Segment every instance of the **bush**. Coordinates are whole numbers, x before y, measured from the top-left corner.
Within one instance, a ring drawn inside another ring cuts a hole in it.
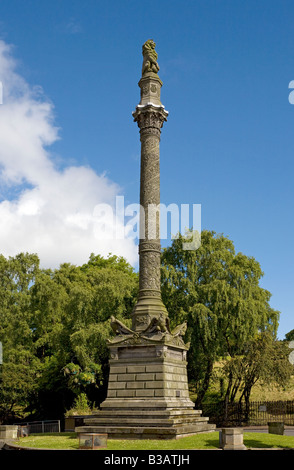
[[[87,397],[88,396],[84,393],[80,393],[75,400],[72,408],[66,412],[65,416],[71,416],[78,415],[91,414],[92,410],[90,406]]]

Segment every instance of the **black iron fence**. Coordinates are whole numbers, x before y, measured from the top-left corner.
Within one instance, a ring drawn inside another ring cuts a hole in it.
[[[211,422],[215,423],[216,425],[231,426],[254,425],[266,425],[270,422],[275,421],[282,421],[285,425],[294,426],[294,400],[290,401],[256,401],[250,402],[248,407],[245,403],[226,403],[225,401],[205,404],[202,407],[203,416],[209,416]]]

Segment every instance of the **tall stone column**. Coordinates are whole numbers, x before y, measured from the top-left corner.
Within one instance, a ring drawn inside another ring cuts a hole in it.
[[[142,77],[138,83],[141,90],[141,100],[132,116],[140,129],[141,151],[140,194],[140,204],[141,208],[140,221],[139,266],[139,291],[138,302],[132,314],[132,329],[139,332],[144,330],[153,318],[160,318],[164,321],[167,316],[167,312],[161,298],[161,285],[160,258],[161,254],[160,233],[160,145],[161,129],[167,118],[168,114],[160,100],[160,95],[162,83],[157,74],[159,67],[157,63],[157,54],[148,41],[148,47],[146,52],[146,42],[143,48],[143,58]]]
[[[184,323],[171,330],[168,315],[161,298],[160,261],[160,187],[159,146],[162,126],[168,114],[159,100],[162,83],[158,76],[157,56],[154,42],[150,40],[143,45],[143,58],[142,77],[139,82],[141,93],[141,100],[133,114],[134,119],[140,128],[141,152],[140,202],[142,208],[140,226],[139,259],[139,292],[138,301],[132,314],[132,327],[130,328],[114,317],[110,318],[114,335],[108,342],[110,353],[110,367],[107,396],[105,401],[101,404],[101,410],[90,418],[85,419],[85,426],[76,428],[76,432],[89,432],[106,433],[112,438],[161,438],[170,439],[215,429],[202,414],[200,410],[195,410],[189,395],[186,355],[190,345],[184,342],[186,327]]]

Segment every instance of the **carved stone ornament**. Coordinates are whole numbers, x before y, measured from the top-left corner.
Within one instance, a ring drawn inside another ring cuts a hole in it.
[[[163,112],[162,108],[158,110],[156,109],[152,110],[151,107],[148,111],[142,112],[139,111],[134,113],[134,120],[137,122],[138,126],[141,130],[148,129],[153,128],[151,129],[155,129],[159,132],[163,125],[163,124],[167,119],[167,113]]]
[[[189,349],[190,344],[185,344],[182,337],[185,333],[187,328],[186,322],[178,326],[171,332],[169,317],[161,313],[158,317],[153,317],[146,328],[140,332],[135,332],[127,327],[113,316],[111,318],[111,325],[113,330],[116,335],[114,338],[107,340],[109,344],[116,345],[120,344],[127,345],[141,345],[153,343],[161,343],[183,348]],[[145,316],[144,321],[145,325],[148,320],[149,316]]]
[[[161,247],[159,242],[142,241],[139,246],[139,254],[143,252],[149,251],[153,251],[159,253],[160,255],[161,251]]]
[[[143,44],[142,49],[143,61],[142,72],[142,76],[143,76],[147,73],[151,72],[157,74],[159,70],[159,66],[157,62],[158,55],[157,54],[155,50],[155,46],[156,46],[155,42],[151,39],[149,39]]]
[[[110,357],[113,361],[114,360],[118,360],[118,350],[116,349],[112,351],[111,350]]]
[[[143,316],[137,315],[136,319],[136,323],[139,325],[148,325],[150,321],[150,316],[148,315],[141,315]]]
[[[165,332],[171,333],[170,331],[170,327],[169,318],[161,313],[159,317],[158,318],[154,317],[146,329],[142,331],[142,334],[147,335],[145,334],[158,332],[167,333]]]
[[[187,328],[187,323],[185,322],[176,327],[172,332],[172,336],[176,337],[183,336],[185,335]]]
[[[121,322],[118,320],[113,316],[111,316],[111,325],[112,329],[116,335],[123,335],[134,334],[135,332],[126,326]]]

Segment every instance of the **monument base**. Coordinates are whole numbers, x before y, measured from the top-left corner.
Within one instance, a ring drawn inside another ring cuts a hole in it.
[[[85,420],[86,425],[75,429],[75,432],[107,433],[109,439],[175,439],[200,433],[214,431],[216,426],[208,423],[208,418],[202,417],[200,410],[192,410],[189,412],[175,409],[158,411],[141,409],[139,410],[125,410],[114,411],[116,410],[107,411],[103,410],[98,414],[92,418]]]
[[[152,341],[138,336],[132,339],[138,344],[131,344],[130,338],[125,339],[125,345],[120,341],[110,346],[111,357],[107,399],[101,405],[101,409],[90,418],[84,420],[85,425],[74,429],[78,433],[82,432],[107,433],[110,439],[172,439],[215,430],[215,425],[208,422],[208,418],[202,416],[202,411],[194,409],[194,403],[190,400],[189,395],[186,366],[186,356],[187,348],[182,344],[168,344],[170,340],[176,343],[175,339],[165,335],[158,335],[158,342],[153,335]]]

